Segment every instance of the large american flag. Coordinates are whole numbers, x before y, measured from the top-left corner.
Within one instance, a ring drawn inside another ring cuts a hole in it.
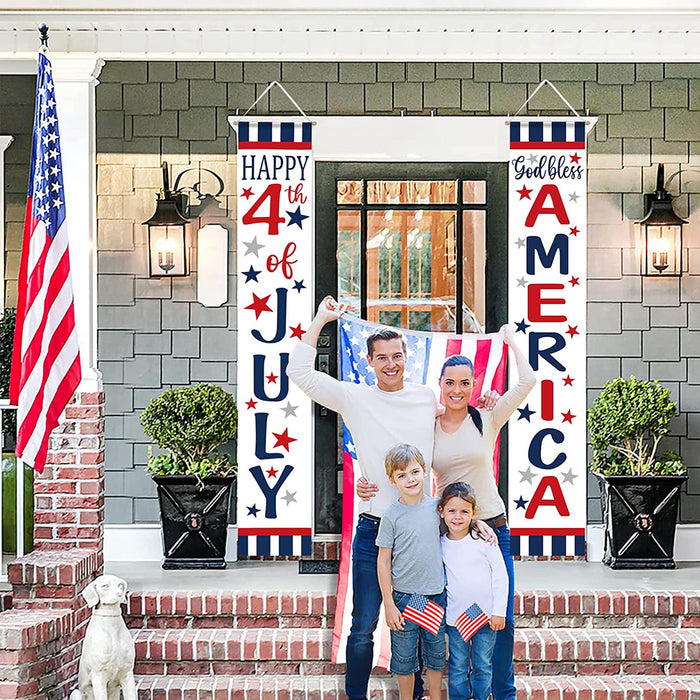
[[[455,625],[463,639],[467,641],[482,627],[490,622],[489,618],[483,611],[477,603],[474,603],[462,613],[456,620]]]
[[[429,386],[438,392],[439,373],[446,357],[462,353],[473,361],[475,378],[472,404],[488,389],[504,392],[507,349],[499,335],[427,333],[403,329],[407,346],[407,361],[404,375],[405,381]],[[345,663],[345,648],[351,624],[352,599],[351,552],[357,518],[358,504],[354,487],[360,474],[354,442],[348,428],[343,425],[343,507],[341,553],[337,592],[335,622],[332,644],[332,663]],[[366,338],[379,324],[344,315],[339,321],[340,353],[340,374],[341,380],[372,385],[377,379],[366,361]],[[384,615],[380,613],[380,620],[374,636],[374,665],[388,669],[390,657],[390,634],[384,620]],[[494,477],[498,480],[499,437],[494,450]]]
[[[46,50],[42,48],[39,54],[31,166],[18,286],[18,302],[10,390],[10,401],[18,406],[18,429],[16,455],[39,472],[43,472],[50,433],[81,380],[79,349],[75,325],[66,222],[66,216],[58,122],[51,64]]]

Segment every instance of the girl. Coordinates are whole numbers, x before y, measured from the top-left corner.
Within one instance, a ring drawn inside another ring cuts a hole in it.
[[[448,681],[450,700],[487,700],[491,694],[492,678],[492,656],[496,638],[496,631],[504,628],[508,594],[508,574],[500,551],[480,538],[473,519],[477,507],[473,489],[462,482],[457,482],[445,487],[437,507],[448,532],[440,538],[447,579],[447,601],[446,622],[449,642]],[[464,612],[467,616],[463,620],[489,621],[481,626],[466,642],[458,629]]]

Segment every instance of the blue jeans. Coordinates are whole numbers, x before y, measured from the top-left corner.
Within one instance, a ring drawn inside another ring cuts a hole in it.
[[[505,625],[504,629],[495,633],[496,639],[492,660],[492,686],[493,700],[515,700],[516,694],[513,664],[514,642],[514,569],[510,546],[510,531],[507,524],[495,529],[499,545],[508,574],[509,582],[508,600]]]
[[[379,522],[360,515],[352,548],[353,605],[351,630],[347,641],[346,660],[345,691],[349,700],[366,700],[368,683],[373,663],[373,634],[377,626],[382,599],[378,581],[377,566],[378,549],[375,542],[379,527]],[[414,697],[421,697],[424,688],[419,671],[414,682]]]
[[[455,626],[447,625],[449,644],[448,677],[449,696],[450,700],[488,700],[491,693],[492,677],[492,655],[497,635],[487,624],[481,627],[466,643]]]

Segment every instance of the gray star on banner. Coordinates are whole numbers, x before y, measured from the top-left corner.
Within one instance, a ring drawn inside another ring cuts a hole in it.
[[[281,407],[281,409],[284,413],[286,419],[291,415],[296,417],[296,411],[299,406],[293,406],[289,400],[286,407]]]
[[[255,255],[255,257],[259,258],[259,250],[266,246],[257,242],[257,236],[248,242],[243,242],[246,247],[246,251],[244,254],[244,256],[251,254]]]
[[[291,493],[287,490],[285,494],[286,495],[282,497],[282,500],[286,500],[287,506],[289,506],[291,502],[297,502],[295,497],[297,492],[295,492]]]
[[[531,164],[533,164],[537,162],[538,158],[539,157],[534,154],[530,154],[529,158],[528,159]]]
[[[518,248],[522,248],[526,244],[524,239],[520,238],[519,237],[516,241],[516,246],[517,244]]]
[[[569,194],[569,201],[577,202],[580,197],[576,192],[572,192],[574,193]]]
[[[526,279],[523,277],[522,277],[518,279],[517,282],[518,287],[526,287],[527,283]]]
[[[526,470],[518,472],[522,475],[520,481],[521,482],[526,481],[530,484],[532,484],[532,480],[536,474],[530,470],[530,466]]]
[[[579,477],[578,476],[578,475],[573,474],[572,470],[570,468],[568,472],[562,472],[563,482],[564,483],[569,483],[574,484],[574,479]]]

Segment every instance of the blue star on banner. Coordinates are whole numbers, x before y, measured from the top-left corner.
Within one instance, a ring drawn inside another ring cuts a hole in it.
[[[290,219],[287,225],[288,226],[295,224],[300,228],[303,228],[302,223],[304,219],[309,218],[309,216],[301,214],[301,209],[300,204],[294,212],[288,211],[286,212]]]
[[[527,324],[524,319],[520,322],[516,322],[516,332],[521,332],[525,334],[527,329],[532,324]]]
[[[293,287],[293,289],[297,290],[300,294],[302,289],[306,288],[306,285],[303,284],[303,280],[295,280]]]
[[[535,411],[529,409],[529,404],[526,404],[524,408],[522,409],[519,408],[517,409],[520,414],[517,420],[526,419],[530,423],[530,416],[534,415]]]
[[[528,501],[521,496],[517,499],[518,500],[514,499],[514,503],[516,503],[516,509],[520,509],[521,508],[525,510],[525,505]]]
[[[245,283],[248,283],[250,281],[258,282],[257,276],[262,272],[260,271],[254,270],[253,266],[251,265],[248,271],[243,271],[242,273],[246,278]]]
[[[257,517],[257,513],[261,511],[260,510],[255,504],[251,507],[247,507],[248,511],[248,515],[252,515],[253,517]]]

